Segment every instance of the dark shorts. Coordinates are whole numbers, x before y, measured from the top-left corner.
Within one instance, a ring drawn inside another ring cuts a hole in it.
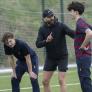
[[[64,55],[66,56],[62,56],[62,58],[58,60],[56,60],[52,59],[54,60],[46,58],[45,64],[44,65],[44,69],[42,70],[47,71],[54,71],[58,68],[59,71],[62,72],[66,72],[68,69],[68,55]]]

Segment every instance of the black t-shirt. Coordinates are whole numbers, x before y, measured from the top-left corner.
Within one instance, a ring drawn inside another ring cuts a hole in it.
[[[28,55],[29,53],[31,57],[37,54],[33,51],[33,49],[29,47],[26,43],[20,40],[16,39],[16,41],[15,39],[16,43],[14,47],[13,48],[7,47],[9,46],[4,45],[5,54],[8,55],[13,55],[18,59],[21,61],[25,61],[25,57],[24,56]]]

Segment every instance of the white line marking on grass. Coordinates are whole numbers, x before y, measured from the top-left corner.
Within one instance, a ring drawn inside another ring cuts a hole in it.
[[[72,84],[67,84],[67,86],[73,86],[81,84],[79,83],[70,83]],[[0,90],[0,92],[5,92],[13,90],[11,89],[2,89],[4,90]],[[22,90],[32,89],[32,87],[25,87],[23,88],[19,88]],[[59,87],[59,85],[51,85],[51,87]],[[43,88],[43,86],[40,86],[40,88]]]

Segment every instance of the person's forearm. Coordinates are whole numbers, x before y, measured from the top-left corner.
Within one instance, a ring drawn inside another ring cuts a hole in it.
[[[75,36],[75,34],[74,30],[71,30],[67,33],[73,40]]]
[[[32,71],[32,64],[30,60],[28,60],[27,62],[26,60],[28,68],[28,72],[31,73]]]
[[[30,55],[27,55],[26,58],[26,63],[28,68],[28,72],[31,73],[32,71],[32,66],[31,59]]]
[[[84,48],[90,41],[90,37],[86,36],[85,39],[82,44],[80,48]]]
[[[16,64],[13,56],[9,56],[11,57],[8,57],[9,62],[11,67],[12,67],[13,72],[15,72],[15,70]]]
[[[86,30],[86,35],[84,40],[80,48],[84,48],[90,41],[92,37],[92,31],[89,29]]]
[[[70,36],[73,40],[75,37],[75,32],[73,30],[70,35]]]

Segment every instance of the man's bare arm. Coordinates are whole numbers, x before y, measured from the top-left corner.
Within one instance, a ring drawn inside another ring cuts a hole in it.
[[[16,76],[15,66],[16,68],[16,63],[15,59],[13,55],[8,55],[8,59],[9,63],[12,68],[12,77],[18,78]]]
[[[28,70],[30,77],[34,78],[35,80],[37,77],[37,75],[33,72],[32,71],[32,63],[30,55],[29,54],[25,56],[27,67],[28,65]]]

